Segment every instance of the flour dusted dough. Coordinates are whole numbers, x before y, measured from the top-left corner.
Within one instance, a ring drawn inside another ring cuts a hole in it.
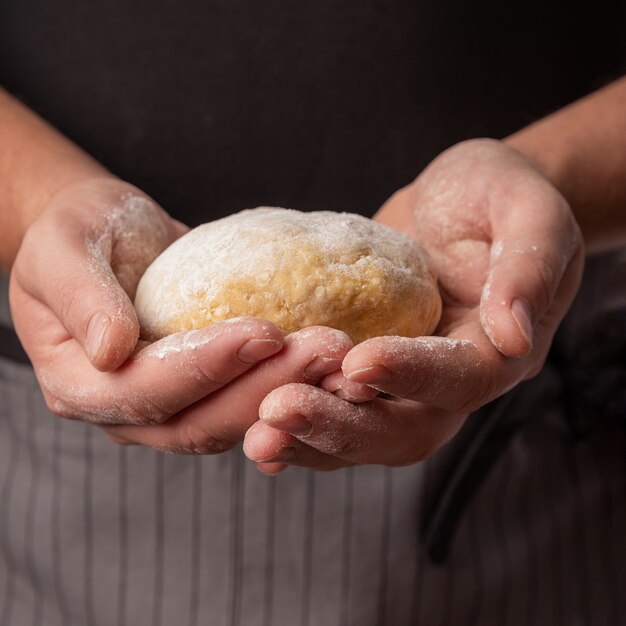
[[[138,286],[135,303],[144,338],[153,340],[181,331],[195,329],[234,317],[251,316],[269,320],[288,333],[312,325],[324,325],[345,331],[356,343],[378,335],[420,336],[433,331],[440,317],[441,303],[434,275],[429,269],[424,254],[414,241],[390,228],[358,215],[328,212],[304,213],[286,209],[262,207],[245,211],[198,227],[179,239],[161,254],[146,271]]]

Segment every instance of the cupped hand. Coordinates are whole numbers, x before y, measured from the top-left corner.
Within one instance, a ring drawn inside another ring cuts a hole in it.
[[[317,384],[329,374],[328,383],[339,384],[336,373],[352,344],[345,334],[326,328],[311,328],[284,339],[282,332],[269,322],[248,318],[236,319],[196,331],[174,335],[149,345],[139,340],[139,324],[131,301],[140,276],[157,254],[188,229],[171,218],[146,195],[133,186],[110,177],[86,180],[59,192],[28,231],[14,265],[11,278],[11,306],[16,329],[30,358],[49,408],[58,415],[98,424],[117,442],[145,444],[163,450],[192,453],[212,453],[226,450],[242,439],[247,429],[257,419],[260,401],[277,386],[295,382]],[[344,381],[348,391],[363,387]],[[254,366],[274,355],[260,367]]]
[[[443,153],[411,184],[393,195],[374,218],[414,237],[429,254],[438,277],[444,304],[442,318],[435,337],[404,338],[380,337],[361,343],[350,351],[343,363],[343,373],[348,380],[369,385],[384,394],[368,402],[356,404],[319,389],[290,384],[272,392],[261,405],[261,420],[245,435],[244,450],[263,472],[277,461],[319,469],[331,469],[355,463],[412,464],[432,454],[458,431],[469,414],[541,370],[555,332],[576,293],[583,267],[583,248],[581,234],[565,199],[531,162],[504,143],[492,140],[473,140],[456,145]]]
[[[80,348],[87,364],[103,371],[115,370],[134,352],[139,336],[139,326],[132,302],[139,278],[154,258],[166,247],[187,230],[185,226],[169,217],[156,203],[134,186],[112,177],[100,177],[66,187],[54,195],[40,216],[26,232],[11,273],[10,295],[12,312],[17,332],[38,373],[48,371],[51,364],[59,375],[71,378],[78,364],[65,359],[61,351]]]

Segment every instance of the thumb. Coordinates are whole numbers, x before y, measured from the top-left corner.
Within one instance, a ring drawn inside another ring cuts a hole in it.
[[[82,224],[58,231],[52,236],[44,237],[35,230],[27,233],[14,267],[15,278],[26,292],[48,308],[62,325],[69,335],[82,346],[91,363],[99,370],[106,371],[117,369],[132,353],[139,337],[139,324],[131,300],[120,285],[110,265],[111,235],[106,233],[96,239],[82,239],[78,234],[86,227]],[[37,342],[55,341],[59,343],[68,339],[57,334],[46,337],[37,337]],[[40,246],[39,241],[46,241],[46,246]]]
[[[579,230],[569,212],[544,210],[538,211],[521,211],[505,220],[494,233],[488,275],[481,297],[480,308],[481,325],[495,348],[505,356],[520,357],[530,352],[533,348],[536,324],[549,313],[555,316],[554,329],[567,310],[575,293],[582,269],[582,245]]]

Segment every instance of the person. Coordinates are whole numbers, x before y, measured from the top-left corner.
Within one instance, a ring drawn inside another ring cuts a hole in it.
[[[626,240],[626,115],[626,79],[622,79],[502,140],[474,139],[455,143],[385,203],[374,218],[414,236],[430,253],[446,303],[436,338],[377,338],[353,347],[348,338],[317,326],[285,337],[267,321],[255,320],[197,330],[192,351],[178,335],[145,347],[141,342],[131,299],[139,277],[154,255],[186,231],[187,212],[181,209],[172,218],[148,194],[114,174],[6,92],[0,96],[0,125],[4,139],[0,159],[2,263],[11,270],[12,322],[34,368],[2,361],[2,579],[0,623],[162,624],[187,619],[190,623],[339,624],[488,623],[619,623],[623,613],[623,473],[618,472],[624,432],[610,420],[597,426],[601,450],[571,449],[547,420],[535,420],[518,435],[499,467],[480,488],[444,568],[428,562],[416,529],[422,505],[468,416],[541,370],[559,325],[577,294],[585,253],[618,249]],[[248,151],[246,131],[255,134],[253,76],[244,90],[224,82],[224,102],[205,111],[202,88],[190,102],[191,132],[177,141],[172,160],[186,154],[182,166],[154,156],[151,165],[173,167],[166,187],[192,181],[191,189],[172,193],[171,210],[187,201],[225,208],[195,214],[205,220],[230,207],[231,179],[213,194],[223,174],[211,172],[208,189],[200,167],[184,177],[198,141],[217,144],[213,168],[252,170],[267,157],[224,159]],[[133,161],[141,184],[141,155],[148,155],[158,117],[129,105],[112,112],[99,90],[109,91],[125,69],[116,67],[111,77],[89,71],[93,110],[76,121],[89,127],[96,155],[123,143],[120,172]],[[325,183],[294,166],[268,186],[275,165],[257,173],[236,200],[267,188],[278,201],[287,177],[298,179],[301,197],[316,198],[331,178],[324,163]],[[300,135],[290,136],[302,118],[278,107],[277,144],[292,160]],[[358,397],[372,387],[381,395],[365,402],[352,402],[320,386],[329,376]],[[239,49],[218,40],[232,75],[252,61]],[[177,94],[163,94],[166,139],[176,130]],[[601,288],[623,287],[623,267],[611,255]],[[109,116],[129,116],[125,136],[110,133]],[[308,87],[278,80],[278,94],[296,87],[300,99]],[[341,154],[325,155],[324,141],[314,149],[335,167]],[[146,71],[170,76],[167,59]],[[353,190],[337,184],[339,208]],[[321,81],[333,73],[302,65]],[[370,153],[376,181],[386,172]],[[549,562],[555,573],[539,584],[539,576]],[[78,39],[65,49],[72,59],[82,45]],[[410,155],[410,134],[397,144]],[[562,491],[570,472],[578,487]],[[236,446],[262,471],[255,474]],[[316,32],[314,20],[297,32]],[[234,101],[239,109],[231,120],[227,114]],[[624,290],[612,293],[623,308]],[[53,88],[37,86],[51,101]],[[334,87],[352,107],[349,92]],[[359,132],[371,109],[364,107]],[[45,418],[50,412],[73,420]],[[342,470],[318,475],[308,470]]]

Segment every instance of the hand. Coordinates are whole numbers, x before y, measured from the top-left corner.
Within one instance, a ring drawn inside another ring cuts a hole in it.
[[[374,218],[411,235],[428,251],[438,276],[445,307],[436,337],[407,338],[381,337],[366,341],[352,349],[343,362],[343,372],[349,380],[369,385],[386,395],[358,405],[313,388],[294,384],[273,391],[261,404],[260,419],[247,433],[243,448],[264,472],[265,464],[279,461],[319,469],[331,469],[355,463],[411,464],[429,456],[458,432],[467,415],[541,369],[556,329],[576,294],[582,270],[583,254],[581,235],[566,201],[526,158],[499,141],[475,140],[456,145],[438,157],[412,184],[396,193]]]
[[[343,359],[353,344],[344,333],[324,327],[311,327],[291,334],[283,340],[280,331],[266,321],[250,318],[239,318],[187,333],[176,334],[154,343],[135,355],[112,377],[100,383],[116,408],[116,386],[124,383],[125,398],[137,388],[139,393],[129,395],[145,403],[136,425],[115,415],[115,422],[127,421],[127,425],[109,425],[104,428],[118,443],[137,443],[174,453],[211,454],[226,451],[242,440],[246,432],[258,419],[260,404],[271,391],[281,386],[296,383],[323,384],[336,379]],[[372,390],[355,383],[346,383],[352,391],[351,398],[372,398]],[[280,463],[265,468],[269,474],[284,469]],[[133,415],[122,398],[123,416]],[[146,385],[146,381],[156,381],[156,385]]]
[[[171,218],[147,196],[135,187],[114,178],[100,177],[66,187],[54,195],[40,216],[27,230],[12,270],[10,292],[12,312],[17,332],[37,371],[47,377],[50,363],[62,377],[72,378],[78,364],[59,352],[73,350],[72,357],[83,351],[83,362],[103,371],[114,370],[122,364],[135,349],[139,335],[139,324],[131,301],[140,277],[146,268],[161,251],[188,229]]]
[[[11,303],[17,331],[31,359],[49,408],[58,415],[99,424],[118,442],[139,443],[170,451],[211,453],[226,450],[242,439],[250,424],[257,419],[259,403],[275,386],[297,381],[315,384],[338,368],[352,345],[346,335],[330,329],[312,328],[284,339],[278,327],[259,319],[238,319],[197,331],[174,335],[148,346],[138,340],[139,326],[131,300],[140,276],[155,256],[188,228],[172,219],[139,189],[115,179],[101,177],[68,187],[55,195],[38,220],[29,229],[18,254],[11,277]],[[271,355],[277,355],[258,369],[253,366]]]

